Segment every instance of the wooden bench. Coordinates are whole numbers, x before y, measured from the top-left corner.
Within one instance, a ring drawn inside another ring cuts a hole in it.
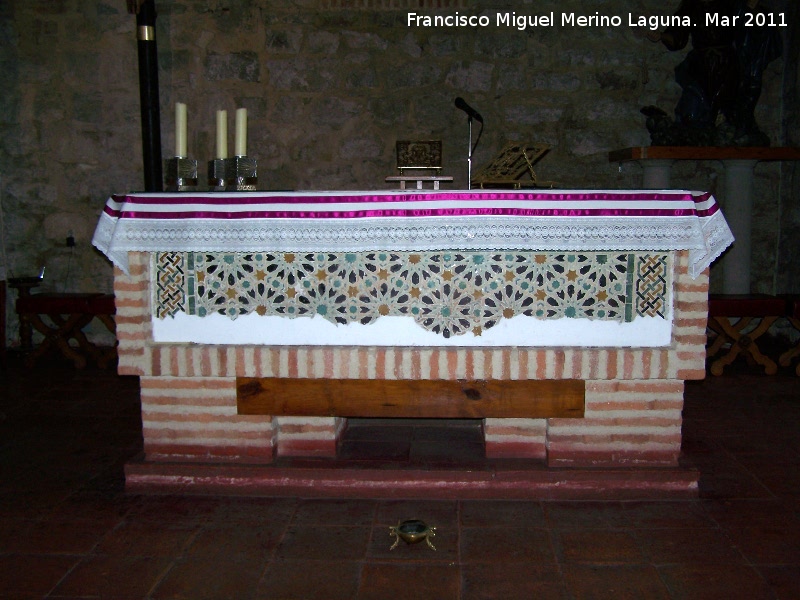
[[[56,349],[66,358],[72,361],[76,368],[85,368],[88,358],[94,360],[100,367],[105,368],[113,362],[116,354],[114,349],[101,348],[90,342],[82,331],[93,319],[97,318],[112,334],[116,335],[114,296],[110,294],[90,293],[43,293],[17,298],[16,309],[20,322],[21,340],[23,348],[30,348],[30,352],[25,358],[26,366],[33,366],[37,360]],[[37,347],[33,348],[30,336],[33,328],[45,337]],[[70,340],[74,340],[78,345],[71,345]]]
[[[777,373],[777,364],[768,356],[762,353],[757,342],[760,337],[765,334],[776,320],[786,315],[786,299],[772,295],[753,294],[751,295],[710,295],[708,326],[717,335],[707,349],[707,358],[719,357],[711,363],[710,369],[711,373],[718,376],[722,374],[725,367],[733,362],[740,353],[749,359],[764,367],[765,373],[770,375]]]

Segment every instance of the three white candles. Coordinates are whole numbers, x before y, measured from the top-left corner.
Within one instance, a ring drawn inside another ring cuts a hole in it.
[[[187,107],[185,103],[175,103],[175,157],[187,157]],[[241,108],[236,110],[235,121],[235,156],[247,156],[247,109]],[[227,111],[219,109],[216,113],[216,159],[224,159],[228,158],[227,131]]]

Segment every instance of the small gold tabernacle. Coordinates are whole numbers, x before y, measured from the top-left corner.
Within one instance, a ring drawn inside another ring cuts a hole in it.
[[[410,141],[406,140],[396,141],[397,167],[402,176],[405,170],[411,169],[440,170],[442,166],[442,140]]]
[[[431,540],[435,535],[436,528],[429,526],[423,521],[416,519],[412,519],[399,522],[397,526],[390,527],[390,535],[396,538],[390,550],[396,549],[401,539],[408,544],[413,544],[425,540],[428,546],[435,551],[436,549]]]
[[[412,141],[402,140],[396,142],[397,164],[399,175],[386,177],[385,181],[391,183],[400,182],[400,189],[406,189],[409,183],[415,185],[420,191],[425,183],[432,183],[434,190],[439,190],[441,182],[449,183],[453,182],[453,177],[440,175],[442,164],[442,140]]]

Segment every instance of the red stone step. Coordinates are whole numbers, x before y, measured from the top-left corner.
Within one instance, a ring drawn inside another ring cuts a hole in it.
[[[166,463],[162,462],[130,462],[125,465],[126,491],[133,493],[147,493],[320,498],[443,499],[501,499],[628,500],[693,498],[698,495],[698,472],[690,468],[579,469],[555,469],[542,467],[540,463],[521,464],[525,461],[509,461],[507,465],[489,469],[449,468],[405,468],[399,469],[346,467],[336,461],[315,465],[310,461],[304,466]]]

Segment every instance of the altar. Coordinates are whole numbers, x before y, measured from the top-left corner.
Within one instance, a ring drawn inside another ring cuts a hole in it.
[[[128,489],[228,493],[376,495],[380,493],[437,496],[457,493],[485,497],[579,497],[605,486],[610,494],[696,494],[697,474],[679,465],[684,380],[703,378],[709,265],[732,241],[730,230],[713,196],[691,191],[542,190],[404,191],[387,192],[217,193],[127,194],[108,199],[92,241],[114,264],[119,372],[140,376],[145,457],[125,467]],[[498,460],[498,470],[430,473],[413,485],[388,469],[336,477],[336,444],[350,417],[481,418],[487,458]],[[285,458],[307,458],[304,469],[286,467]]]

